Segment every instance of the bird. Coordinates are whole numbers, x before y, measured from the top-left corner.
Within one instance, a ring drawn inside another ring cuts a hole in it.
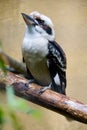
[[[24,20],[26,24],[26,29],[23,40],[22,47],[22,51],[23,61],[25,62],[27,70],[27,73],[30,75],[29,84],[33,82],[34,83],[36,83],[42,86],[39,92],[41,92],[41,93],[47,90],[48,89],[50,89],[56,92],[66,95],[66,59],[66,55],[62,48],[55,40],[55,35],[54,26],[52,20],[48,17],[43,14],[38,12],[39,11],[34,11],[29,14],[21,13]]]

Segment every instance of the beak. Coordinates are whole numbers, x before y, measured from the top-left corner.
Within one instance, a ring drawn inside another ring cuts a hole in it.
[[[31,16],[24,14],[26,13],[21,13],[26,24],[29,25],[37,25],[38,24]]]

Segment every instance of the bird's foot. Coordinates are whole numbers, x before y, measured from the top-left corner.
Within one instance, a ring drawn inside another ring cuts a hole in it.
[[[25,83],[25,88],[28,89],[29,89],[29,84],[37,82],[33,79],[30,80],[27,80],[29,81]]]
[[[44,92],[48,89],[51,89],[51,85],[48,85],[50,86],[46,86],[41,88],[40,89],[38,92],[38,94],[42,94]]]

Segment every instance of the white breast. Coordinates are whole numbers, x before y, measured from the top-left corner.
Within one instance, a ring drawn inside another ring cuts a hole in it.
[[[34,37],[33,39],[28,37],[25,37],[23,43],[22,48],[23,56],[25,60],[25,62],[28,68],[35,79],[43,85],[50,85],[48,84],[52,81],[51,80],[50,74],[48,69],[46,56],[48,53],[48,48],[47,43],[48,41],[40,37],[36,38]]]

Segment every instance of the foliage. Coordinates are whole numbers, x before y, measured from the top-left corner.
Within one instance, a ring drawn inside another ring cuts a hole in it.
[[[5,122],[5,115],[4,111],[2,107],[0,107],[0,130],[4,129],[3,128],[3,126]]]
[[[0,55],[0,67],[6,76],[6,67],[3,59]],[[0,41],[0,53],[2,53],[2,45]]]
[[[0,106],[0,130],[4,130],[3,129],[4,124],[8,121],[7,117],[7,113],[11,121],[12,127],[13,125],[14,130],[23,130],[23,127],[21,123],[20,124],[20,120],[16,114],[16,110],[18,112],[19,111],[29,114],[33,114],[31,115],[37,119],[40,118],[41,114],[40,111],[35,110],[29,107],[28,106],[26,103],[26,101],[22,99],[16,99],[15,95],[14,94],[14,90],[13,92],[12,86],[8,86],[6,87],[7,99],[7,109],[5,110],[3,106]]]
[[[7,108],[6,110],[4,106],[0,104],[0,130],[3,130],[4,128],[5,123],[9,122],[8,121],[7,116],[8,115],[11,121],[12,127],[13,125],[14,130],[23,130],[23,127],[21,123],[20,124],[20,119],[18,117],[16,113],[16,111],[19,112],[17,111],[21,112],[20,111],[28,114],[32,114],[32,116],[38,119],[38,117],[39,119],[41,115],[40,111],[35,110],[29,107],[28,106],[25,100],[21,99],[16,99],[15,94],[14,96],[14,91],[12,87],[13,86],[8,86],[6,87],[7,103]],[[6,74],[6,67],[4,61],[0,55],[0,67],[4,73],[5,76]],[[0,43],[0,53],[2,52],[1,41]]]
[[[4,62],[1,56],[0,59],[0,67],[4,73],[5,75],[6,73],[6,67]]]
[[[6,86],[7,94],[7,98],[8,104],[10,108],[10,109],[15,111],[15,110],[23,112],[28,114],[32,114],[35,118],[36,116],[36,118],[41,116],[41,115],[40,111],[35,110],[29,107],[28,106],[25,100],[21,99],[16,99],[14,93],[14,89],[13,91],[12,86],[8,86],[7,88]]]

